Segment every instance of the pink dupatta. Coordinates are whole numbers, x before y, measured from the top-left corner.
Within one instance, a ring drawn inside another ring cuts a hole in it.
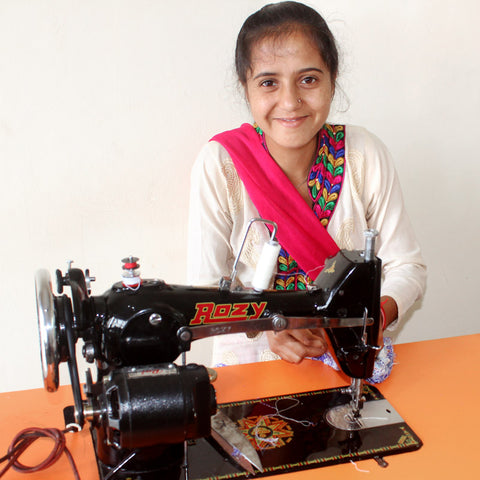
[[[277,164],[262,145],[260,137],[252,126],[244,123],[240,128],[228,131],[214,136],[211,140],[220,143],[229,153],[237,171],[261,217],[276,222],[278,226],[278,232],[277,236],[280,243],[311,278],[316,278],[323,268],[326,258],[334,255],[339,251],[339,247],[320,222],[313,211],[307,204]]]

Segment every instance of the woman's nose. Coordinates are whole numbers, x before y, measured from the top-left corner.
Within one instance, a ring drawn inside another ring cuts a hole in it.
[[[295,85],[283,85],[280,91],[280,95],[279,102],[282,107],[291,110],[296,110],[300,105],[302,101],[299,101],[300,95],[298,89]]]

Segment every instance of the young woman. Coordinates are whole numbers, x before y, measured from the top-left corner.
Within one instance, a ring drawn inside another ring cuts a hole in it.
[[[200,152],[192,171],[189,235],[189,282],[196,285],[217,284],[222,276],[229,275],[249,221],[255,217],[280,220],[278,238],[282,246],[272,287],[279,289],[302,289],[318,275],[325,259],[339,248],[360,249],[364,248],[364,231],[368,228],[377,229],[376,253],[383,261],[382,303],[386,327],[392,326],[424,292],[426,269],[403,203],[399,182],[389,153],[380,140],[362,127],[327,124],[338,72],[338,55],[334,38],[322,17],[313,9],[297,2],[283,2],[265,6],[246,20],[238,36],[236,50],[236,70],[255,122],[215,136]],[[327,346],[322,330],[295,330],[272,334],[259,334],[252,338],[242,334],[214,338],[213,364],[230,364],[252,362],[280,357],[290,362],[298,362],[307,357],[318,357],[326,352]],[[251,282],[261,247],[269,234],[263,225],[254,223],[238,267],[238,278],[247,287]]]

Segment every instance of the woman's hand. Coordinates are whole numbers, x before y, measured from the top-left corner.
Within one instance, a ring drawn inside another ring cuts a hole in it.
[[[385,328],[396,320],[398,316],[398,307],[396,301],[392,297],[388,296],[382,296],[380,300],[385,316]]]
[[[323,355],[327,351],[328,346],[323,329],[297,329],[293,330],[284,330],[280,332],[267,332],[267,337],[270,345],[270,349],[284,360],[291,363],[299,363],[306,357],[314,357]]]
[[[384,321],[384,325],[380,325],[378,341],[378,345],[383,348],[383,337],[384,327],[387,328],[389,324],[390,324],[396,320],[398,316],[398,307],[396,301],[392,297],[386,296],[382,296],[380,300],[381,306],[382,307],[381,322],[382,324]]]

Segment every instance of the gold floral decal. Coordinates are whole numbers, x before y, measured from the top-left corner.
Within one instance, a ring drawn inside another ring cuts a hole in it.
[[[292,440],[294,433],[292,428],[285,420],[275,416],[256,416],[248,417],[238,420],[239,425],[241,430],[246,436],[254,447],[258,450],[263,450],[277,448],[284,446]]]

